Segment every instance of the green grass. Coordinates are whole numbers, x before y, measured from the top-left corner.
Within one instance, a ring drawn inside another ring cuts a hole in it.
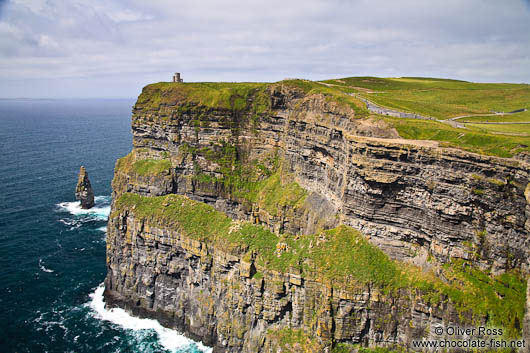
[[[118,198],[113,216],[125,210],[134,213],[136,218],[148,220],[151,225],[176,230],[188,237],[202,241],[238,255],[255,254],[255,264],[260,275],[269,270],[285,272],[293,267],[301,270],[304,277],[327,281],[338,287],[355,288],[370,283],[382,289],[384,293],[390,293],[400,288],[418,289],[425,300],[434,304],[449,300],[461,312],[472,311],[476,318],[488,316],[490,325],[506,328],[508,337],[515,337],[519,334],[524,312],[526,293],[526,280],[516,272],[510,272],[494,277],[472,267],[470,263],[457,260],[443,268],[444,276],[449,282],[445,282],[432,273],[425,273],[416,267],[392,260],[378,248],[370,243],[357,231],[345,226],[304,236],[295,236],[287,234],[277,235],[262,226],[233,220],[209,205],[191,200],[181,195],[171,195],[156,197],[145,197],[129,193],[125,193]]]
[[[440,141],[442,146],[459,148],[473,152],[487,155],[491,155],[503,157],[511,157],[515,154],[524,150],[530,151],[530,138],[525,136],[513,136],[492,134],[483,129],[464,129],[454,128],[446,124],[434,121],[424,120],[395,118],[385,117],[383,119],[395,127],[401,137],[408,139],[429,140]]]
[[[163,172],[168,171],[171,167],[171,162],[167,159],[155,160],[157,159],[146,159],[144,160],[140,160],[136,161],[133,165],[133,169],[137,174],[142,175],[157,175]]]
[[[273,173],[273,174],[256,184],[255,191],[251,196],[251,200],[270,214],[274,216],[279,216],[283,208],[287,207],[292,208],[297,208],[302,207],[308,194],[306,190],[301,187],[293,180],[292,176],[282,172],[280,168]]]
[[[307,95],[316,94],[323,94],[328,101],[332,101],[355,111],[357,117],[367,116],[368,114],[363,103],[357,99],[345,93],[352,91],[346,87],[327,87],[317,82],[302,80],[288,80],[275,83],[211,83],[207,82],[193,83],[183,83],[161,82],[145,86],[136,103],[136,108],[141,109],[158,110],[162,105],[179,107],[182,111],[204,108],[223,109],[254,114],[264,114],[270,111],[270,89],[283,85],[299,88]]]
[[[214,240],[220,237],[225,237],[231,224],[231,220],[223,214],[217,211],[209,205],[191,200],[183,196],[175,195],[171,195],[156,197],[145,197],[135,194],[129,193],[125,193],[117,199],[115,213],[134,208],[133,213],[140,219],[148,219],[172,229],[177,230],[194,239],[201,240]]]
[[[459,122],[530,122],[530,109],[529,111],[512,114],[506,115],[495,115],[479,116],[467,117],[456,120]]]
[[[137,218],[150,220],[167,228],[175,229],[192,238],[203,241],[210,241],[228,250],[238,249],[258,254],[256,264],[263,269],[272,269],[285,272],[292,266],[301,268],[304,261],[303,269],[307,272],[338,282],[375,283],[382,286],[397,285],[400,273],[395,264],[380,250],[371,244],[358,232],[348,227],[343,226],[316,234],[300,237],[287,234],[278,236],[262,226],[243,222],[234,222],[224,214],[215,210],[212,206],[197,202],[180,195],[171,195],[156,197],[146,197],[129,193],[125,193],[117,199],[115,214],[126,209],[133,212]],[[286,244],[286,251],[278,251],[279,244]]]
[[[450,298],[458,310],[462,311],[471,310],[476,318],[488,315],[488,325],[505,328],[505,337],[519,337],[522,325],[525,307],[526,280],[516,271],[511,271],[498,276],[492,276],[471,266],[471,263],[461,260],[453,260],[452,263],[444,265],[444,276],[449,279],[449,283],[444,283],[438,280],[420,278],[417,283],[418,287],[425,289],[432,294],[440,293]],[[438,299],[436,296],[431,298],[435,303]]]
[[[158,175],[162,173],[167,172],[171,169],[172,165],[170,160],[165,158],[159,159],[137,159],[136,153],[132,152],[127,155],[117,160],[116,169],[128,173],[133,172],[139,175],[146,176],[153,176]]]
[[[296,79],[298,80],[289,80],[281,81],[281,84],[293,87],[296,87],[304,91],[305,95],[318,94],[322,94],[326,96],[329,101],[333,101],[343,106],[348,107],[354,111],[355,111],[355,117],[367,117],[369,114],[364,103],[358,99],[348,94],[356,91],[348,87],[333,86],[329,87],[318,82]]]
[[[183,146],[182,151],[190,153],[195,157],[200,156],[218,165],[216,172],[221,174],[221,177],[215,177],[205,173],[198,167],[195,173],[195,178],[204,183],[222,183],[226,191],[238,198],[254,203],[274,216],[278,216],[284,208],[297,208],[303,205],[308,193],[294,181],[294,176],[285,171],[276,151],[260,160],[254,160],[250,161],[241,156],[236,145],[226,141],[221,141],[209,147],[198,148],[188,145]]]
[[[454,116],[465,114],[488,113],[492,110],[507,111],[530,105],[530,86],[522,84],[486,84],[434,78],[392,78],[352,77],[341,79],[316,82],[305,80],[287,80],[275,83],[158,83],[146,86],[137,100],[137,108],[158,110],[161,105],[175,106],[176,114],[190,114],[196,117],[193,123],[197,130],[208,126],[208,109],[225,109],[237,113],[227,121],[222,123],[234,130],[235,135],[241,121],[246,119],[254,126],[259,123],[259,117],[271,113],[271,92],[281,86],[290,87],[306,95],[321,94],[329,101],[354,110],[352,117],[364,117],[369,115],[361,101],[348,94],[354,92],[386,106],[445,119]],[[396,128],[401,137],[406,139],[433,140],[441,142],[443,146],[459,148],[482,154],[511,157],[524,150],[529,150],[530,143],[529,138],[530,125],[511,125],[507,126],[495,125],[468,124],[469,129],[458,129],[432,121],[423,121],[385,117]],[[235,192],[241,191],[244,198],[254,191],[251,184],[261,179],[253,175],[246,175],[247,169],[231,164],[229,173],[224,173],[223,183]],[[530,121],[530,111],[503,117],[497,116],[465,118],[471,121],[493,120],[498,121]],[[202,180],[208,180],[208,175],[201,175]],[[232,155],[237,155],[237,151],[231,151]],[[333,84],[328,87],[322,83]],[[369,90],[377,93],[365,93]],[[171,119],[168,115],[162,119]]]
[[[300,349],[304,352],[313,352],[319,345],[317,339],[312,335],[308,335],[301,329],[294,329],[287,327],[286,328],[276,329],[269,329],[267,332],[267,337],[276,343],[281,350],[281,352],[292,353],[301,352]],[[294,348],[295,345],[299,346],[299,348]]]
[[[388,107],[435,117],[441,119],[445,119],[466,114],[472,114],[489,113],[493,110],[498,111],[509,111],[521,108],[530,108],[530,84],[478,83],[444,79],[424,78],[386,78],[364,77],[352,77],[340,79],[323,81],[349,88],[360,88],[365,90],[356,89],[358,93],[376,103]],[[367,94],[366,89],[374,92]]]
[[[184,83],[161,82],[145,86],[137,100],[136,107],[158,110],[161,105],[180,106],[184,105],[189,106],[201,106],[209,108],[224,109],[236,111],[250,110],[251,108],[258,113],[265,113],[269,108],[270,104],[269,95],[265,92],[269,84],[261,83],[210,83],[206,82],[196,83]],[[252,104],[248,101],[252,99]]]
[[[403,284],[404,279],[395,262],[394,262],[378,248],[370,243],[358,232],[346,226],[340,226],[334,229],[323,232],[313,239],[318,245],[305,250],[304,254],[314,262],[315,268],[327,274],[327,277],[339,282],[344,279],[352,279],[356,282],[365,283],[376,283],[382,286],[396,288]],[[311,267],[305,269],[311,271]]]
[[[526,137],[526,145],[530,145],[530,123],[528,124],[508,124],[504,125],[490,124],[466,124],[466,128],[483,133],[495,133],[499,134],[519,136]]]

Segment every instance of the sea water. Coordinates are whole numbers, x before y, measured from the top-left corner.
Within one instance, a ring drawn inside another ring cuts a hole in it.
[[[106,309],[103,299],[103,281],[106,275],[105,256],[106,223],[110,208],[111,180],[116,159],[127,154],[131,148],[130,117],[134,100],[0,100],[0,352],[210,352],[210,349],[192,341],[175,331],[163,327],[155,320],[134,318],[122,309]],[[83,210],[73,198],[80,165],[86,166],[96,196],[94,209]]]

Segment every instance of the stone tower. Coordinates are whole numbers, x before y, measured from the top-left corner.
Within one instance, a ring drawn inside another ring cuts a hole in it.
[[[179,83],[183,82],[183,79],[181,77],[179,72],[176,72],[173,76],[173,82],[177,82]]]

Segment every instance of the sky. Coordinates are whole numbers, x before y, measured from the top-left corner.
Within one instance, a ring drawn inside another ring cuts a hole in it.
[[[185,81],[277,81],[286,78],[302,78],[314,80],[355,76],[401,77],[416,76],[451,78],[479,82],[499,82],[530,83],[530,0],[247,0],[243,1],[229,0],[0,0],[0,98],[135,98],[144,86],[152,82],[170,81],[173,73],[179,71]]]

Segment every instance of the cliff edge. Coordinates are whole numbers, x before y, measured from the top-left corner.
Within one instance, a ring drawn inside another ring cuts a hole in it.
[[[524,161],[480,154],[441,146],[439,142],[402,139],[396,129],[384,119],[369,114],[355,97],[309,81],[295,80],[272,84],[162,83],[146,86],[133,109],[133,151],[116,163],[107,240],[106,302],[145,316],[158,318],[165,326],[175,327],[221,352],[328,351],[353,345],[411,347],[413,341],[437,337],[434,329],[438,326],[487,324],[505,328],[507,337],[520,337],[524,313],[529,262],[530,203],[528,195],[529,165]]]

